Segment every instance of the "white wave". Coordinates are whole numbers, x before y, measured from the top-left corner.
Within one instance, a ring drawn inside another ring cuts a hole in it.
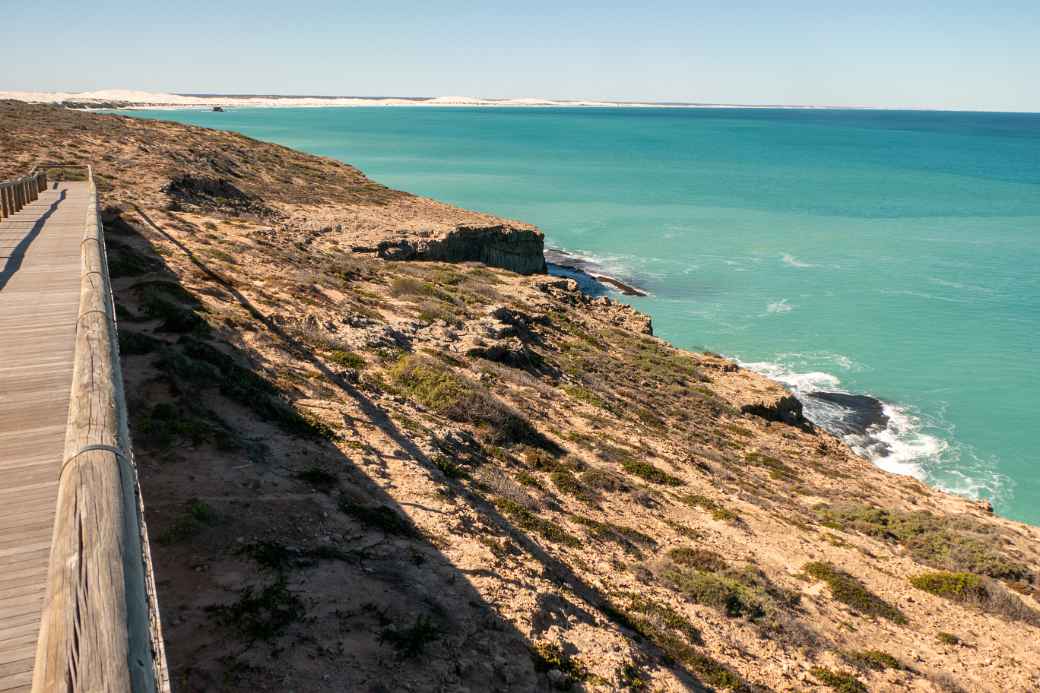
[[[767,312],[772,314],[789,312],[794,309],[794,306],[788,303],[786,299],[781,299],[780,301],[772,302],[767,305]]]
[[[888,420],[885,428],[871,432],[871,437],[878,442],[871,446],[876,450],[881,449],[883,453],[871,452],[870,448],[861,451],[853,444],[853,449],[869,458],[880,468],[893,473],[912,476],[924,480],[926,477],[924,465],[929,462],[938,461],[949,446],[948,442],[940,438],[923,432],[920,419],[902,407],[882,402],[882,411]]]
[[[856,452],[884,470],[896,474],[912,476],[948,492],[972,498],[986,498],[998,503],[1009,496],[1014,485],[1008,478],[996,471],[996,460],[983,460],[971,447],[956,440],[952,426],[939,418],[926,417],[906,406],[881,401],[882,412],[886,418],[885,426],[875,426],[864,434],[843,434],[833,424],[842,420],[848,411],[841,406],[827,400],[803,396],[816,392],[836,392],[849,394],[836,375],[820,371],[799,372],[780,362],[743,362],[738,359],[740,365],[783,384],[803,402],[805,416],[815,424],[838,435]],[[841,355],[822,352],[816,354],[782,354],[779,358],[796,362],[819,361],[821,356],[852,369],[857,367],[854,361]]]
[[[811,268],[817,265],[802,261],[791,255],[786,253],[782,255],[782,262],[789,266],[797,268]]]
[[[737,361],[742,366],[787,386],[797,394],[805,394],[826,389],[835,391],[840,385],[840,379],[828,373],[820,372],[797,373],[778,363],[772,362],[743,362]]]

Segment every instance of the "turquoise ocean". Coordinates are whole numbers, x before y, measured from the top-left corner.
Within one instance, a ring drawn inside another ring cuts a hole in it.
[[[884,469],[916,476],[936,486],[992,501],[1001,515],[1040,525],[1040,114],[773,109],[364,107],[342,108],[135,111],[130,114],[226,129],[352,163],[381,183],[470,208],[535,223],[546,233],[547,245],[568,251],[648,290],[648,298],[623,298],[653,316],[655,333],[685,348],[716,350],[783,382],[803,397],[811,418],[847,433],[847,439]],[[859,414],[870,430],[847,426]]]

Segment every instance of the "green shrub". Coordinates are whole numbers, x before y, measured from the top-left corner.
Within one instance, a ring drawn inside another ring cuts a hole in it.
[[[238,364],[234,358],[209,344],[190,337],[181,337],[176,343],[183,353],[177,353],[171,349],[166,351],[161,360],[165,368],[176,375],[203,386],[217,385],[221,394],[249,409],[263,419],[274,423],[290,434],[313,438],[336,439],[336,432],[320,420],[300,413],[279,397],[277,389],[267,380],[251,370]]]
[[[813,667],[809,672],[823,684],[840,693],[867,693],[868,690],[864,684],[851,674],[844,672],[836,671],[820,667]]]
[[[692,645],[702,643],[700,632],[689,620],[666,605],[653,602],[640,595],[630,594],[628,608],[620,608],[609,604],[603,609],[606,615],[620,625],[635,631],[659,648],[670,661],[685,667],[703,683],[718,688],[736,690],[747,690],[747,683],[735,672],[709,656],[697,651]]]
[[[190,499],[186,505],[184,513],[176,518],[167,528],[157,534],[156,541],[162,545],[173,544],[190,539],[196,536],[206,528],[219,524],[221,519],[218,513],[210,506],[204,502],[197,499]]]
[[[577,479],[570,471],[563,469],[558,469],[550,474],[550,479],[554,485],[560,492],[574,497],[586,503],[594,503],[597,497]]]
[[[390,370],[390,376],[395,385],[408,395],[434,411],[453,420],[473,424],[483,428],[494,443],[527,443],[538,447],[551,449],[555,447],[532,427],[530,423],[511,408],[495,399],[483,386],[458,375],[448,368],[426,357],[411,355],[401,358]]]
[[[667,473],[655,466],[646,462],[633,460],[626,460],[621,462],[622,468],[627,472],[633,475],[655,484],[674,486],[680,486],[686,482],[672,475]]]
[[[394,629],[389,628],[382,631],[379,638],[379,643],[388,643],[397,651],[398,657],[402,659],[415,657],[421,654],[427,645],[441,637],[442,630],[428,615],[420,614],[411,626]]]
[[[390,292],[393,296],[431,296],[436,295],[437,291],[433,284],[411,277],[396,277],[391,281]]]
[[[925,573],[911,577],[910,582],[914,587],[941,597],[957,601],[984,600],[988,594],[979,577],[970,573],[937,571]]]
[[[734,512],[722,506],[716,501],[704,495],[691,493],[680,496],[680,501],[689,506],[700,508],[709,512],[712,514],[713,519],[717,520],[730,522],[738,520],[739,516]]]
[[[463,478],[467,475],[465,467],[456,460],[446,455],[438,454],[433,457],[431,461],[435,467],[443,473],[446,477],[456,479]]]
[[[523,457],[526,464],[536,470],[546,472],[554,472],[560,468],[560,464],[554,456],[542,449],[533,447],[526,447],[523,452]]]
[[[972,606],[986,612],[1014,621],[1019,621],[1040,627],[1040,613],[1028,605],[998,582],[983,576],[960,572],[935,571],[912,576],[909,582],[915,587],[940,597]]]
[[[771,478],[779,480],[796,480],[798,476],[794,469],[777,458],[756,452],[746,454],[745,459],[749,464],[767,469]]]
[[[626,483],[623,477],[611,471],[597,468],[590,468],[581,474],[581,480],[586,486],[603,491],[614,492],[628,491],[629,487]]]
[[[880,617],[899,624],[908,623],[905,615],[899,610],[868,590],[858,579],[827,562],[812,562],[803,567],[804,572],[811,577],[824,582],[829,586],[833,597],[861,614]]]
[[[280,576],[275,582],[256,592],[253,587],[247,587],[240,592],[238,600],[231,604],[207,607],[207,611],[214,615],[218,623],[233,630],[241,637],[249,641],[260,640],[268,640],[282,634],[292,624],[301,620],[305,614],[305,608],[302,600],[288,590],[284,576]]]
[[[517,526],[526,531],[533,531],[548,541],[568,546],[577,546],[581,544],[577,538],[555,522],[540,517],[533,512],[516,501],[504,498],[497,498],[494,505],[508,517],[515,522]]]
[[[860,669],[868,669],[878,671],[882,671],[888,669],[903,670],[907,668],[901,662],[891,655],[879,650],[862,650],[860,651],[851,651],[842,653],[842,657],[850,664]]]
[[[938,632],[937,637],[938,641],[949,646],[959,646],[963,641],[957,636],[947,632]]]
[[[591,536],[599,540],[617,544],[626,551],[641,556],[640,547],[656,547],[656,541],[651,537],[635,529],[609,522],[603,522],[591,518],[574,515],[570,517],[574,522],[587,528]]]
[[[966,572],[1012,581],[1031,580],[1032,574],[1028,567],[1007,557],[994,547],[1000,544],[994,540],[995,528],[984,526],[968,516],[940,517],[924,511],[906,512],[852,503],[819,506],[815,512],[823,525],[846,531],[857,531],[887,541],[903,544],[915,560],[935,568],[957,572]]]
[[[363,369],[368,364],[363,357],[355,353],[342,350],[334,350],[328,355],[331,362],[343,367],[359,370]]]
[[[726,569],[726,563],[720,555],[712,551],[698,548],[680,547],[669,550],[667,554],[670,559],[677,564],[686,568],[692,568],[706,572],[718,572]]]
[[[663,573],[663,577],[695,603],[713,607],[731,617],[746,616],[751,619],[759,618],[765,614],[762,602],[747,586],[732,578],[700,571],[682,571],[672,568]]]

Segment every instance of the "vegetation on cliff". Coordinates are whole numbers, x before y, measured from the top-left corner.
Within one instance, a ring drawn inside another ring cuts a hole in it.
[[[48,158],[94,161],[103,179],[102,203],[119,310],[121,348],[170,663],[177,690],[808,690],[1031,690],[1040,686],[1037,530],[990,516],[973,504],[873,468],[833,437],[801,424],[782,388],[718,356],[682,351],[650,335],[648,319],[623,305],[582,295],[570,280],[387,250],[403,238],[420,247],[424,228],[449,239],[458,228],[510,229],[527,253],[540,236],[532,227],[450,207],[379,186],[348,166],[224,132],[0,102],[1,176]],[[541,255],[513,267],[529,270]]]

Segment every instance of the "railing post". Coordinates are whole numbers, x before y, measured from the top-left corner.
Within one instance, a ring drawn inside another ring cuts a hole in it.
[[[0,220],[8,216],[7,192],[7,187],[5,183],[0,183]]]

